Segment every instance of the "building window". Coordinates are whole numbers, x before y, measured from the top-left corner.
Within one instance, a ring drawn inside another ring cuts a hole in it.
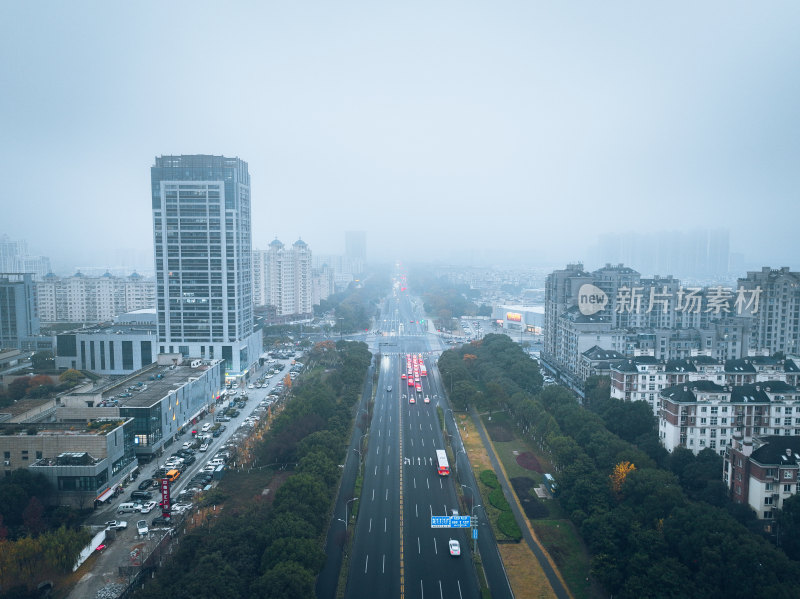
[[[783,492],[787,493],[791,493],[792,491],[792,485],[790,484],[784,484],[783,487]]]
[[[764,519],[772,519],[772,511],[770,510],[764,512]]]
[[[764,504],[767,505],[772,505],[773,503],[773,498],[770,496],[768,496],[764,498]]]
[[[793,474],[791,470],[785,470],[783,473],[783,478],[786,479],[793,479]]]

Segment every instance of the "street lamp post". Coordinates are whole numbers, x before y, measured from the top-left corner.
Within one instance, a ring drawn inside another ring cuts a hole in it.
[[[348,521],[349,522],[347,514],[347,507],[349,503],[358,499],[357,497],[354,497],[346,501],[345,506],[345,518],[346,528],[347,526]]]
[[[474,511],[476,507],[482,507],[482,505],[473,505],[471,512],[471,524],[473,523],[474,519]],[[473,534],[473,554],[477,553],[476,552],[476,539]],[[477,529],[477,524],[475,524],[475,525]]]

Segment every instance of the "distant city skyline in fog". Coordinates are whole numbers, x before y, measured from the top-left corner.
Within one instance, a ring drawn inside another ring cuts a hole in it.
[[[149,176],[155,155],[204,153],[239,157],[248,163],[252,181],[253,246],[263,248],[276,236],[288,244],[301,237],[318,254],[344,254],[346,231],[365,230],[368,260],[559,266],[576,261],[597,265],[614,252],[659,269],[681,251],[648,248],[647,240],[689,239],[694,230],[729,230],[729,251],[742,271],[762,265],[800,267],[795,218],[800,180],[800,90],[793,75],[800,55],[800,4],[789,0],[763,5],[704,3],[568,5],[510,1],[499,5],[454,3],[236,3],[224,5],[144,2],[116,5],[78,0],[67,4],[6,3],[0,21],[0,81],[1,173],[3,177],[1,233],[27,241],[31,253],[50,257],[53,269],[65,273],[80,267],[152,269],[153,241]]]

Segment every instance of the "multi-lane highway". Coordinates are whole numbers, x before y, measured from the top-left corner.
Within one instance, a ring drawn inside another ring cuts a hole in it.
[[[446,408],[438,377],[434,376],[436,357],[441,348],[437,337],[430,335],[417,306],[403,294],[385,300],[377,327],[385,336],[381,337],[378,381],[371,426],[363,455],[353,456],[364,461],[364,474],[346,589],[347,598],[374,597],[466,598],[479,597],[479,588],[471,557],[470,529],[431,528],[431,516],[450,515],[459,508],[454,477],[437,474],[436,450],[446,448],[436,409],[440,403]],[[420,392],[400,377],[406,372],[407,360],[413,354],[427,366],[428,376],[420,376]],[[459,540],[461,556],[451,556],[448,546],[450,539]]]

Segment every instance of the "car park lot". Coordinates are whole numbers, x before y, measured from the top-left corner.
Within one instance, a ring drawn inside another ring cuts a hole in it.
[[[235,446],[246,438],[249,427],[241,428],[245,420],[261,407],[271,404],[274,398],[267,397],[280,383],[282,376],[276,376],[269,380],[264,376],[268,368],[278,364],[265,364],[258,377],[264,377],[264,386],[251,389],[239,389],[249,395],[241,408],[225,416],[225,425],[215,421],[215,416],[221,414],[222,405],[216,407],[216,411],[193,425],[188,426],[185,435],[175,440],[159,459],[140,466],[140,481],[127,488],[126,492],[97,508],[86,523],[109,530],[105,549],[93,563],[93,576],[84,576],[70,595],[74,598],[93,597],[105,583],[101,572],[117,571],[118,567],[130,564],[130,552],[140,545],[143,537],[138,534],[138,521],[144,519],[147,526],[146,538],[152,543],[161,538],[173,525],[173,521],[182,519],[191,508],[194,495],[214,483],[212,471],[220,466],[208,464],[218,456],[229,464],[235,452]],[[163,469],[171,454],[183,461],[174,460],[182,474],[171,486],[172,518],[164,518],[159,503],[161,498],[158,480],[167,472]],[[190,435],[193,428],[200,434],[204,424],[209,424],[208,434],[209,447],[206,453],[197,453],[193,446],[200,445]],[[150,498],[130,500],[131,490],[150,493]],[[134,511],[118,514],[118,507],[122,504],[134,503]],[[142,515],[141,509],[149,501],[156,505]],[[214,438],[212,431],[218,424],[219,437]],[[110,528],[112,522],[125,522],[121,525]],[[288,372],[289,364],[285,362],[282,373]],[[237,400],[241,400],[241,394],[237,394]]]

